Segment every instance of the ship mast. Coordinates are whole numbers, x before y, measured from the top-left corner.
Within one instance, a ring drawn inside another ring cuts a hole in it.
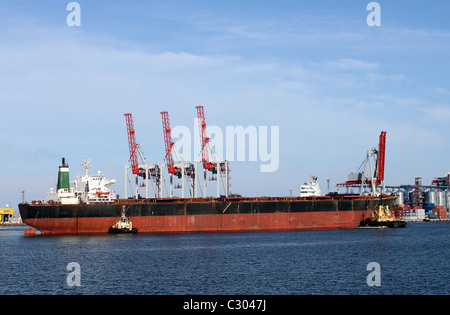
[[[88,177],[88,171],[91,167],[90,164],[91,160],[86,157],[85,158],[84,162],[79,166],[84,166],[85,168],[85,176]]]

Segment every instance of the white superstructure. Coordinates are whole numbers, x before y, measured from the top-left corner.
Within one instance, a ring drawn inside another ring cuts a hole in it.
[[[85,175],[78,175],[74,181],[70,183],[70,191],[60,189],[55,192],[52,188],[47,195],[47,202],[58,202],[62,204],[98,203],[112,202],[116,197],[115,192],[111,192],[110,186],[117,181],[114,179],[109,180],[99,172],[95,175],[89,175],[88,171],[91,168],[90,161],[87,157],[81,166],[85,166]],[[67,174],[68,172],[68,165],[67,167]]]
[[[310,182],[306,183],[300,187],[300,197],[320,196],[321,192],[319,187],[318,178],[315,176],[310,176],[309,181]]]

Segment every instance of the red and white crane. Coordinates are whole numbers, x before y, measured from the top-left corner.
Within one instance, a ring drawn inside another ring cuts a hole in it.
[[[141,177],[145,180],[146,194],[146,198],[149,198],[149,193],[148,189],[149,185],[149,177],[152,181],[152,185],[155,184],[153,188],[156,198],[159,198],[160,194],[160,167],[156,164],[148,164],[140,148],[139,144],[137,144],[136,139],[133,117],[131,113],[125,113],[126,122],[130,155],[130,163],[125,166],[125,198],[128,198],[127,187],[128,189],[128,169],[131,168],[132,174],[136,175],[136,184],[134,193],[136,200],[138,197],[139,177]],[[138,158],[138,154],[142,162],[139,165]]]
[[[126,119],[127,132],[128,136],[129,147],[130,155],[130,162],[133,174],[137,175],[141,174],[138,166],[137,147],[136,139],[135,134],[134,123],[133,118],[131,113],[125,113],[124,115]]]
[[[386,131],[382,131],[379,137],[379,142],[378,149],[374,148],[367,151],[365,161],[361,165],[357,172],[348,174],[348,179],[345,183],[337,184],[337,186],[346,187],[361,187],[360,190],[362,194],[366,185],[370,185],[372,190],[372,194],[377,195],[378,193],[375,187],[382,184],[382,193],[386,192],[385,191],[384,177],[385,163]],[[374,170],[372,164],[373,162]],[[362,170],[363,164],[364,166]]]
[[[186,163],[182,161],[181,157],[172,140],[169,116],[167,111],[161,112],[162,118],[163,131],[165,147],[165,165],[162,167],[166,166],[170,175],[170,191],[169,196],[173,198],[173,188],[181,188],[182,192],[182,198],[186,197],[185,196],[185,183],[187,179],[189,190],[191,197],[194,197],[195,175],[195,169],[193,163]],[[173,175],[177,176],[178,179],[181,179],[181,184],[175,185],[174,187],[173,179]],[[163,174],[162,172],[162,179],[164,182]],[[176,161],[173,159],[175,154]]]
[[[219,159],[214,149],[210,143],[210,139],[211,138],[207,137],[205,116],[203,106],[196,106],[197,112],[198,122],[199,128],[201,149],[202,157],[202,161],[204,172],[204,182],[203,193],[205,198],[206,196],[207,171],[209,171],[217,177],[212,179],[217,181],[217,197],[220,197],[220,185],[221,179],[225,179],[225,183],[223,183],[224,189],[224,194],[227,198],[229,195],[229,174],[230,170],[228,161],[224,159]],[[209,158],[211,154],[212,159]]]
[[[386,131],[382,131],[379,138],[378,160],[377,171],[377,185],[378,185],[382,182],[384,185],[384,179],[385,161],[385,157],[386,137]]]

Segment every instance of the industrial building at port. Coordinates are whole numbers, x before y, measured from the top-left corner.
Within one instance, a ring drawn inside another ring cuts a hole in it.
[[[344,183],[337,184],[338,187],[347,187],[347,194],[349,190],[358,189],[360,195],[378,194],[378,193],[399,195],[392,210],[394,217],[408,221],[422,221],[428,219],[445,220],[450,219],[450,172],[444,173],[442,177],[433,178],[431,185],[422,185],[422,177],[415,178],[414,185],[386,186],[384,180],[385,151],[386,139],[386,132],[381,132],[378,147],[367,151],[365,160],[361,165],[357,172],[348,173],[348,180]]]
[[[414,221],[421,221],[426,218],[433,219],[450,219],[449,211],[450,207],[450,172],[443,174],[443,177],[439,177],[432,180],[431,185],[423,185],[420,177],[416,178],[414,185],[388,186],[386,188],[393,189],[394,194],[398,195],[394,209],[394,215]]]
[[[0,208],[0,224],[3,223],[9,222],[10,217],[13,215],[13,209],[11,208]]]

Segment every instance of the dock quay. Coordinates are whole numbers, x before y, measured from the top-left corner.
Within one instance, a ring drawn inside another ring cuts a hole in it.
[[[27,225],[23,223],[13,222],[0,222],[0,226],[25,226]]]
[[[436,219],[426,219],[428,220],[422,219],[411,219],[403,218],[401,219],[407,222],[435,222],[450,221],[450,218]]]

